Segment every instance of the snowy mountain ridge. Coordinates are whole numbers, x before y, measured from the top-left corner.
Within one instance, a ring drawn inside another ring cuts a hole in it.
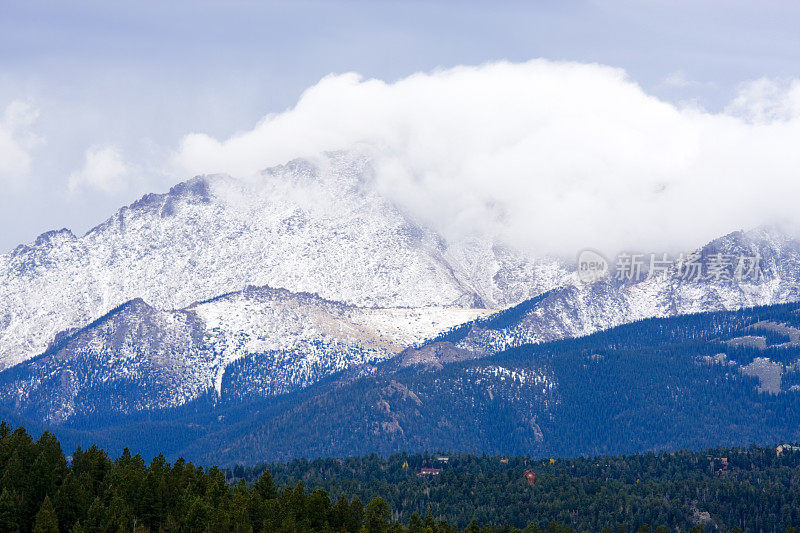
[[[764,275],[754,279],[686,279],[675,267],[641,281],[617,281],[612,275],[592,284],[580,281],[573,265],[551,257],[535,258],[485,240],[452,242],[413,221],[376,190],[369,158],[339,153],[318,161],[297,160],[266,171],[252,184],[221,175],[197,177],[177,185],[165,194],[148,194],[79,238],[67,230],[50,232],[0,258],[0,393],[6,405],[35,419],[59,422],[96,415],[113,416],[181,407],[205,399],[224,402],[270,397],[296,391],[341,371],[356,368],[368,372],[371,365],[403,353],[396,365],[437,368],[449,362],[479,358],[510,347],[584,335],[637,320],[800,300],[800,241],[769,228],[730,233],[698,250],[698,255],[759,255]]]
[[[246,395],[262,397],[288,392],[311,384],[331,374],[362,364],[378,362],[451,326],[488,313],[480,310],[448,307],[408,308],[362,308],[325,300],[316,296],[263,287],[248,287],[242,291],[231,293],[175,311],[159,311],[140,299],[129,301],[92,324],[60,339],[44,354],[0,373],[3,385],[0,395],[5,404],[52,423],[100,412],[124,414],[182,406],[212,392],[218,398]],[[249,358],[256,362],[244,376],[235,362]],[[226,376],[229,366],[236,367]]]
[[[284,288],[291,291],[315,293],[326,299],[364,307],[455,307],[500,308],[532,296],[562,282],[569,269],[554,259],[535,260],[488,243],[447,243],[435,233],[412,222],[371,186],[369,160],[337,153],[320,162],[299,160],[265,171],[257,184],[246,183],[224,176],[204,176],[176,185],[166,194],[148,194],[79,238],[66,229],[49,233],[0,257],[0,370],[41,354],[59,332],[79,328],[125,302],[139,297],[159,310],[177,309],[252,285]]]
[[[701,260],[721,254],[732,257],[760,257],[760,276],[741,279],[687,279],[677,263],[663,272],[636,282],[617,280],[613,273],[594,283],[583,283],[574,279],[542,296],[535,306],[517,312],[514,320],[501,326],[477,323],[470,327],[459,326],[459,333],[448,337],[456,349],[474,352],[479,356],[526,344],[551,341],[571,337],[579,337],[627,323],[654,317],[665,317],[712,311],[732,310],[748,307],[800,301],[800,242],[773,228],[764,227],[748,231],[738,231],[719,238],[692,253]]]

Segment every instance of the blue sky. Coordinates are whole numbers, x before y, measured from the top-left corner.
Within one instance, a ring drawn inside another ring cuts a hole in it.
[[[5,251],[51,228],[69,227],[79,234],[145,192],[162,190],[187,176],[166,163],[188,133],[204,133],[219,140],[253,128],[263,116],[293,107],[305,90],[330,73],[354,72],[392,82],[417,72],[503,60],[522,62],[535,58],[563,61],[595,62],[623,69],[649,95],[674,104],[718,112],[726,108],[742,85],[760,78],[782,81],[800,78],[800,4],[793,2],[626,1],[462,2],[40,2],[3,0],[0,6],[0,117],[0,157],[12,162],[0,168],[0,250]],[[80,173],[94,152],[97,169],[119,174],[119,182],[107,187]],[[11,153],[3,154],[3,126]]]

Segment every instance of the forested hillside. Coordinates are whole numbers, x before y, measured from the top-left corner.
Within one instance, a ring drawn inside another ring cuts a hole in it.
[[[159,455],[148,464],[138,455],[132,456],[127,451],[113,461],[101,449],[76,450],[71,457],[65,459],[58,441],[49,433],[45,433],[35,442],[23,428],[12,430],[4,421],[0,428],[0,532],[110,532],[235,532],[373,532],[406,531],[404,527],[391,521],[392,515],[389,505],[382,498],[374,498],[365,505],[357,498],[351,500],[341,497],[333,503],[325,491],[318,490],[308,493],[301,484],[276,489],[269,472],[264,472],[255,483],[228,484],[222,471],[215,467],[205,470],[181,459],[170,465]],[[455,530],[445,524],[432,524],[432,531],[450,532]]]
[[[309,457],[378,453],[383,455],[439,449],[478,453],[565,457],[583,455],[622,454],[653,450],[700,449],[713,446],[736,446],[800,440],[800,364],[800,303],[641,321],[584,337],[515,348],[486,358],[438,364],[436,358],[415,365],[393,360],[362,373],[348,374],[272,401],[223,412],[227,424],[182,451],[207,462],[226,464]]]
[[[180,459],[171,464],[160,455],[148,462],[126,450],[115,461],[99,448],[79,449],[66,458],[57,439],[45,431],[36,441],[21,427],[0,426],[0,531],[91,532],[205,531],[268,532],[407,532],[412,533],[509,532],[524,528],[525,533],[585,531],[627,532],[737,531],[798,533],[790,526],[800,524],[800,448],[746,448],[558,460],[519,457],[431,454],[398,454],[385,459],[376,455],[303,461],[227,469],[199,467]]]
[[[475,519],[478,523],[507,524],[522,527],[531,523],[544,528],[553,520],[579,531],[599,531],[607,527],[634,531],[646,526],[666,525],[672,531],[688,530],[700,524],[707,530],[783,531],[787,526],[800,523],[800,448],[787,447],[780,453],[774,448],[745,448],[716,448],[698,452],[684,451],[580,458],[535,460],[525,457],[479,456],[464,454],[398,454],[385,459],[375,455],[342,459],[299,460],[228,471],[233,478],[256,479],[268,468],[278,485],[290,485],[302,482],[307,489],[325,489],[335,496],[342,494],[366,499],[378,495],[386,499],[403,522],[415,514],[429,513],[463,527]],[[437,475],[419,475],[426,467],[441,470]],[[526,475],[530,471],[536,474],[531,485]]]

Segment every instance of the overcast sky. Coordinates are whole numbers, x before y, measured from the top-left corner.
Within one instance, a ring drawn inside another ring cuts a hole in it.
[[[295,107],[304,91],[329,74],[358,73],[361,80],[376,78],[392,84],[418,72],[429,73],[461,65],[476,66],[504,59],[515,64],[543,57],[551,66],[566,62],[597,63],[624,71],[621,91],[638,84],[645,110],[660,100],[682,111],[674,132],[724,130],[723,124],[688,126],[687,110],[696,110],[709,118],[736,113],[738,101],[757,91],[756,104],[773,113],[772,97],[791,107],[779,119],[791,122],[800,114],[785,93],[800,76],[800,2],[677,1],[511,2],[247,2],[42,2],[1,0],[0,23],[0,251],[6,251],[49,229],[67,227],[80,234],[147,191],[162,191],[205,166],[185,161],[187,139],[201,138],[223,141],[243,132],[257,132],[262,117]],[[422,99],[420,85],[401,84],[398,89],[370,96],[390,107],[396,94]],[[604,83],[617,75],[602,70],[582,72],[587,83]],[[797,128],[772,131],[780,146],[791,146]],[[748,99],[748,123],[775,118],[757,116]],[[533,66],[524,79],[536,84],[542,69]],[[481,69],[474,79],[485,80],[499,70]],[[727,145],[731,150],[754,134],[743,130],[740,139]],[[783,168],[777,189],[793,179]],[[323,101],[336,101],[326,84]],[[711,168],[715,159],[691,168]]]

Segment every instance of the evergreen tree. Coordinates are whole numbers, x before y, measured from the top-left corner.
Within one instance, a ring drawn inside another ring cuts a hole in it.
[[[36,443],[37,456],[33,463],[30,474],[32,479],[32,498],[39,500],[46,495],[54,495],[58,487],[66,474],[67,466],[60,444],[52,433],[45,431]]]
[[[112,499],[107,509],[106,516],[105,530],[114,532],[121,531],[130,531],[132,528],[133,520],[129,507],[121,497],[117,496]]]
[[[308,500],[308,521],[309,527],[315,531],[321,531],[328,527],[328,517],[331,511],[331,503],[327,492],[318,489],[313,491]]]
[[[344,495],[342,495],[332,509],[330,515],[330,527],[335,531],[339,532],[348,530],[348,526],[350,519],[350,507],[348,502]]]
[[[435,461],[434,455],[400,455],[385,459],[375,455],[349,459],[345,468],[333,459],[299,460],[266,468],[237,470],[245,477],[259,478],[250,488],[241,477],[234,486],[225,481],[231,477],[214,467],[207,471],[180,460],[172,467],[160,456],[148,465],[128,451],[112,463],[100,449],[78,450],[59,485],[57,475],[36,489],[31,467],[48,463],[59,469],[60,445],[47,434],[36,443],[19,428],[0,438],[3,478],[9,486],[0,490],[0,532],[41,530],[130,532],[225,531],[238,533],[283,532],[501,533],[516,532],[522,517],[529,522],[523,533],[545,533],[536,525],[550,522],[546,533],[571,533],[575,530],[611,532],[609,525],[627,521],[639,533],[652,531],[647,524],[660,523],[655,533],[691,528],[688,509],[710,509],[718,523],[735,524],[730,533],[749,531],[777,531],[800,533],[800,492],[794,484],[794,472],[800,468],[800,453],[778,455],[770,448],[718,449],[700,452],[652,453],[618,457],[564,459],[553,463],[525,458],[512,459],[510,465],[492,457],[453,455],[441,476],[420,479],[412,470]],[[533,492],[520,476],[522,469],[533,468],[538,474]],[[728,473],[721,474],[710,463],[714,457],[727,457]],[[330,493],[340,495],[335,505],[331,505]],[[359,497],[370,497],[366,511]],[[700,526],[692,528],[692,533],[703,533]],[[427,507],[424,521],[418,514]],[[629,528],[620,525],[618,531],[625,533]],[[408,516],[408,528],[400,525]]]
[[[418,514],[415,512],[410,516],[408,528],[409,533],[422,533],[423,529],[423,524],[422,520]]]
[[[262,499],[266,500],[275,498],[276,494],[272,476],[269,470],[264,470],[259,479],[253,486],[254,490],[259,494]]]
[[[44,500],[39,511],[36,516],[33,529],[33,533],[59,533],[59,528],[58,519],[54,508],[50,500],[49,496],[45,496]]]
[[[14,497],[8,489],[3,489],[0,495],[0,531],[14,532],[18,530],[19,526],[17,518],[17,505]]]
[[[56,512],[64,528],[70,528],[77,522],[85,519],[89,507],[92,501],[91,495],[86,488],[91,485],[88,476],[82,476],[81,480],[71,470],[66,476],[62,484],[56,493],[53,501]]]
[[[347,531],[351,533],[357,533],[362,526],[364,514],[364,506],[360,499],[356,497],[351,501],[350,506],[347,524]]]
[[[103,503],[99,497],[96,496],[89,508],[87,514],[86,528],[90,531],[103,531],[105,526],[106,518],[106,509]]]
[[[364,515],[364,521],[368,533],[385,533],[388,529],[391,516],[391,511],[388,503],[382,497],[377,497],[370,500],[366,508]]]
[[[27,482],[29,478],[26,474],[26,466],[23,458],[18,450],[13,449],[9,459],[6,463],[0,482],[0,490],[6,489],[10,491],[14,491],[23,495],[27,493],[28,484]]]
[[[435,519],[433,517],[433,513],[432,506],[429,502],[424,520],[424,527],[426,531],[429,529],[435,529],[436,527]]]
[[[245,481],[241,479],[234,489],[230,507],[229,518],[230,523],[234,531],[244,533],[252,530],[248,507],[249,496],[247,487]]]
[[[206,529],[210,514],[208,506],[202,498],[197,495],[192,502],[187,513],[184,524],[187,531],[191,533],[200,533]]]

